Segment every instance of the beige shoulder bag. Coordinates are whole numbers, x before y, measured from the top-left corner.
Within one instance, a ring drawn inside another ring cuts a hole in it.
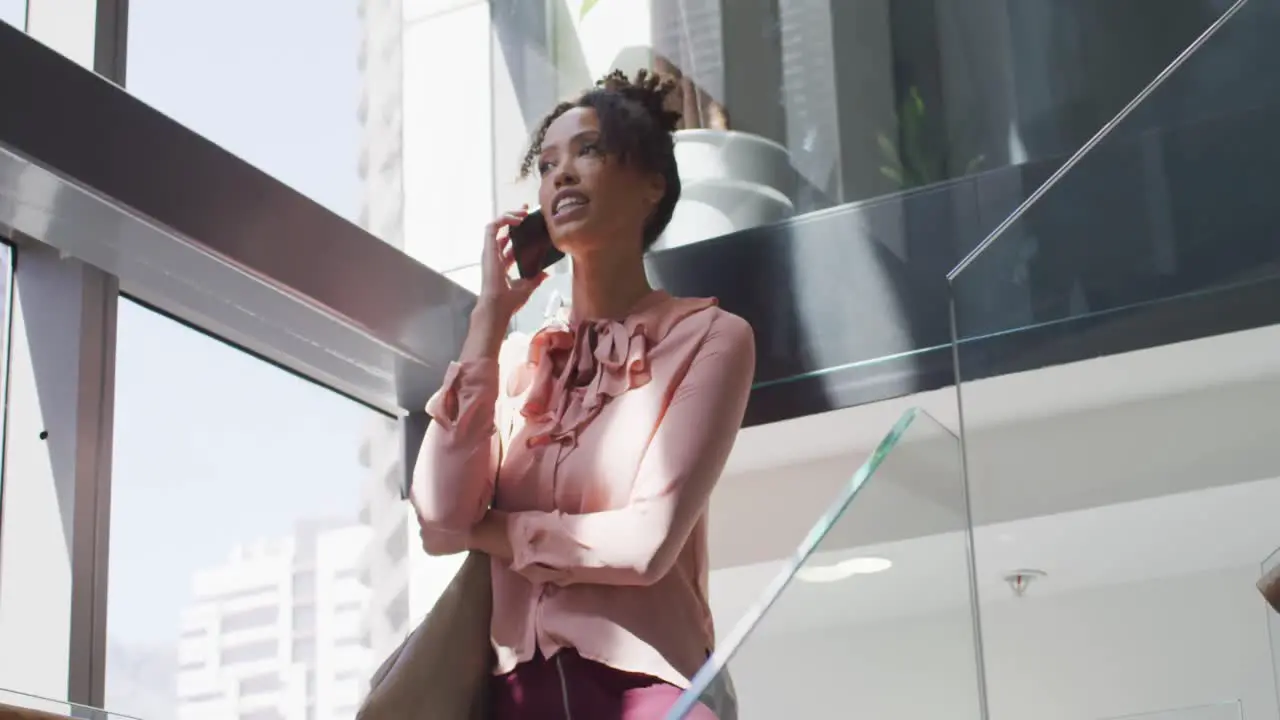
[[[356,716],[357,720],[482,720],[487,719],[489,680],[495,662],[490,639],[492,588],[490,560],[487,555],[472,552],[423,621],[384,662],[373,675],[369,693]]]

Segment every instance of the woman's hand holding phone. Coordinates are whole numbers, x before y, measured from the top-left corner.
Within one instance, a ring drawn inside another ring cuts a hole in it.
[[[543,272],[531,278],[512,279],[509,274],[515,262],[508,229],[519,225],[528,214],[527,204],[519,210],[505,213],[486,225],[481,260],[481,287],[476,306],[472,311],[471,322],[460,360],[466,361],[482,358],[497,358],[497,352],[512,317],[525,303],[547,275]]]

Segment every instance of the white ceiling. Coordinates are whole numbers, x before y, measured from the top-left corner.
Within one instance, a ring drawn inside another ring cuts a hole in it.
[[[1280,414],[1280,329],[1268,328],[966,384],[964,400],[980,588],[983,599],[1011,596],[1002,575],[1020,566],[1049,572],[1030,592],[1050,593],[1224,567],[1257,564],[1280,544],[1280,465],[1277,418]],[[968,606],[960,445],[947,428],[957,428],[956,393],[946,390],[744,430],[712,503],[713,606],[723,632],[756,598],[819,515],[847,485],[850,476],[904,410],[917,405],[931,414],[919,416],[823,543],[823,563],[851,555],[887,557],[896,563],[890,571],[826,585],[793,584],[764,630],[788,630]]]

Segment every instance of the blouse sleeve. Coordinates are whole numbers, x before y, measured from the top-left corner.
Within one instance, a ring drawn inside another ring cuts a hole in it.
[[[411,488],[411,500],[424,526],[439,532],[466,532],[483,517],[492,499],[500,454],[500,446],[495,420],[499,391],[499,364],[490,359],[450,364],[442,386],[428,401],[426,409],[431,418],[415,464]]]
[[[583,514],[532,511],[511,513],[507,522],[514,558],[512,568],[534,579],[559,584],[588,583],[618,585],[651,585],[669,573],[687,539],[708,505],[711,493],[725,465],[744,416],[754,372],[755,350],[752,330],[745,320],[724,312],[716,318],[676,390],[640,464],[629,503],[621,509]]]

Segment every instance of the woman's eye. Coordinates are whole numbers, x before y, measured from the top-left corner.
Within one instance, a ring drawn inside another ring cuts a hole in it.
[[[551,164],[546,162],[542,162],[537,165],[537,170],[540,175],[544,175],[551,170]]]
[[[592,143],[584,143],[581,147],[580,154],[585,155],[594,155],[599,154],[599,145]]]

